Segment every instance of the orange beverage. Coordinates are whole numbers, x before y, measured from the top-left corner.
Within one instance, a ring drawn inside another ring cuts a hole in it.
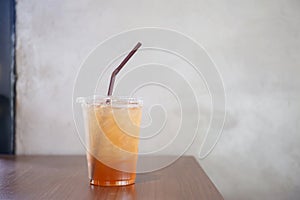
[[[94,97],[85,99],[82,104],[84,113],[86,133],[87,155],[88,167],[90,183],[94,185],[109,186],[129,185],[135,183],[136,171],[136,166],[138,155],[139,133],[142,110],[142,104],[140,100],[132,98],[105,98]]]

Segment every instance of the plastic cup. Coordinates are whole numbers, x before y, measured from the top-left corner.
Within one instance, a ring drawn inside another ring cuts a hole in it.
[[[86,141],[88,170],[89,174],[90,184],[104,186],[120,186],[134,184],[136,176],[136,167],[138,156],[138,151],[140,124],[142,112],[142,101],[136,98],[122,97],[105,97],[93,96],[91,97],[81,97],[77,99],[77,102],[81,103],[84,117]]]

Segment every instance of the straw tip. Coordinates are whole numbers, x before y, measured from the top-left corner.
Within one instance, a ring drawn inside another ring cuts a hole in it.
[[[136,46],[136,48],[138,48],[143,44],[140,42],[138,42]]]

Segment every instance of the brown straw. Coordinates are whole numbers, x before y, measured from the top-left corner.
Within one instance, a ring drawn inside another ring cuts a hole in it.
[[[129,60],[135,53],[142,44],[139,41],[136,45],[129,53],[116,69],[114,70],[111,76],[109,87],[108,91],[107,96],[111,96],[112,95],[115,79],[116,76],[119,72]]]

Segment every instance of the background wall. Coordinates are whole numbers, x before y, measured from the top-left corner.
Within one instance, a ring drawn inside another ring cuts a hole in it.
[[[269,1],[265,0],[243,1],[232,0],[222,1],[213,0],[191,1],[131,1],[96,1],[46,0],[42,1],[32,0],[18,0],[17,5],[17,73],[18,77],[17,88],[17,154],[76,154],[84,152],[76,136],[72,115],[71,98],[73,84],[79,65],[89,52],[97,44],[112,35],[128,29],[147,26],[169,28],[185,33],[203,45],[216,63],[223,78],[226,89],[227,101],[227,117],[222,138],[211,155],[200,163],[226,199],[300,199],[300,183],[299,179],[300,169],[300,122],[300,77],[300,2],[296,0],[281,0]],[[189,153],[195,153],[200,141],[197,141]]]

